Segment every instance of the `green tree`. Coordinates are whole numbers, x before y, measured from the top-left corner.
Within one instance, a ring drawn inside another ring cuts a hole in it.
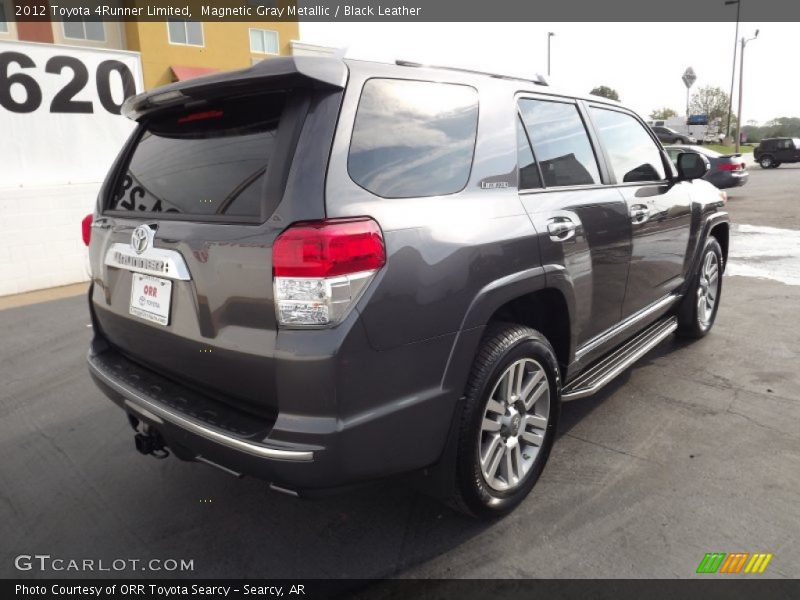
[[[620,100],[619,96],[616,90],[607,86],[602,85],[596,87],[590,91],[590,94],[618,101]]]
[[[659,109],[653,110],[650,114],[650,118],[654,120],[665,120],[679,115],[676,111],[668,107],[664,107]]]
[[[706,86],[700,88],[691,96],[689,106],[690,114],[704,114],[708,116],[710,123],[719,118],[723,126],[727,124],[727,120],[729,105],[729,95],[722,88],[713,86]],[[735,124],[735,115],[733,115],[731,123],[733,128]]]

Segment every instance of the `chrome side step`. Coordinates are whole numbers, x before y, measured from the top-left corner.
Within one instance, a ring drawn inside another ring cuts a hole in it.
[[[562,401],[570,401],[586,397],[594,394],[638,360],[677,329],[677,318],[673,316],[658,321],[625,343],[605,358],[581,374],[563,388],[561,396]]]

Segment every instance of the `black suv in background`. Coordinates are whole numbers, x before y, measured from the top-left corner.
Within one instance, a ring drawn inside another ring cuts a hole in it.
[[[464,512],[486,518],[509,511],[526,496],[542,472],[557,431],[560,403],[591,395],[674,332],[687,337],[703,337],[715,322],[728,246],[729,224],[720,192],[703,179],[709,163],[695,152],[680,153],[674,166],[644,122],[630,110],[603,98],[566,96],[537,81],[407,63],[388,64],[305,57],[265,60],[248,69],[174,84],[128,99],[123,112],[139,123],[100,191],[96,212],[85,220],[93,276],[89,299],[94,336],[88,356],[89,371],[100,388],[128,414],[139,452],[204,462],[234,474],[253,474],[285,493],[306,494],[399,473],[416,472],[430,489]]]
[[[754,150],[754,158],[760,165],[764,169],[779,167],[782,163],[793,163],[800,162],[800,138],[790,138],[771,138],[762,140]]]

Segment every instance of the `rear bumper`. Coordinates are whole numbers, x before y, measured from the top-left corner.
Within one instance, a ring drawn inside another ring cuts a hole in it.
[[[729,172],[716,173],[709,180],[712,184],[721,189],[726,189],[745,185],[749,179],[749,175],[748,171],[738,172],[733,171]]]
[[[232,425],[226,426],[224,416],[207,407],[201,408],[200,413],[206,412],[208,416],[218,419],[218,423],[209,422],[210,418],[202,419],[196,417],[197,409],[188,413],[158,399],[164,393],[165,383],[169,394],[169,381],[155,383],[153,379],[142,380],[139,371],[144,371],[117,354],[110,350],[99,355],[90,353],[87,360],[90,373],[97,385],[113,400],[128,412],[156,427],[176,428],[228,449],[266,459],[303,462],[314,460],[314,449],[299,447],[279,447],[249,439],[245,430]],[[209,407],[211,402],[205,401]]]
[[[90,375],[103,393],[127,413],[159,433],[172,454],[181,459],[210,463],[236,474],[253,476],[285,489],[305,493],[345,487],[430,466],[441,458],[457,397],[438,388],[416,388],[413,396],[365,395],[374,402],[374,408],[357,415],[343,417],[282,412],[272,417],[257,416],[215,398],[208,397],[127,358],[96,332],[87,359]],[[298,404],[291,399],[302,398],[303,386],[281,396],[287,405]],[[363,389],[371,380],[344,375],[355,385]],[[351,357],[359,373],[374,374],[375,369],[367,368]],[[336,387],[338,392],[354,401],[350,387]],[[405,361],[418,348],[402,349]],[[405,373],[405,380],[414,378]],[[326,385],[325,380],[314,385]]]

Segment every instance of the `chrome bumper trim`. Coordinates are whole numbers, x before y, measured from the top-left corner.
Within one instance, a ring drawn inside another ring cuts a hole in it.
[[[142,414],[149,412],[164,420],[202,437],[230,448],[261,458],[289,461],[306,462],[313,460],[313,452],[280,449],[251,442],[245,441],[181,415],[151,401],[139,392],[124,385],[109,376],[101,369],[96,366],[89,357],[88,365],[91,372],[105,383],[124,397],[126,405]]]

